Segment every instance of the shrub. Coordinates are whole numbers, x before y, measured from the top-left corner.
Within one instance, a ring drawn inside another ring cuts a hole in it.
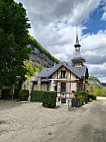
[[[15,99],[19,99],[19,90],[17,89],[15,89],[13,97]]]
[[[83,102],[87,103],[88,101],[88,92],[81,91],[83,92],[74,92],[74,94],[75,98],[79,96],[83,97],[82,98],[82,102]]]
[[[79,92],[74,92],[74,96],[77,97],[79,96]]]
[[[74,99],[79,101],[79,105],[80,107],[83,103],[83,97],[82,96],[81,96],[74,97],[76,98]]]
[[[94,95],[92,95],[88,94],[88,99],[96,100],[96,96]]]
[[[83,99],[82,96],[78,96],[74,98],[73,98],[71,102],[72,102],[72,107],[80,107],[82,104]]]
[[[80,94],[83,98],[83,100],[86,104],[88,101],[88,92],[83,92],[85,91],[81,92],[80,93]]]
[[[19,95],[19,99],[22,101],[27,101],[29,96],[29,90],[20,90]]]
[[[38,91],[32,91],[31,94],[31,101],[34,102],[42,102],[42,95],[44,92],[45,91],[40,91],[36,90]]]
[[[4,99],[10,99],[10,89],[3,89],[1,94],[1,98]]]
[[[44,91],[42,101],[42,105],[45,107],[51,108],[55,108],[56,106],[56,98],[57,94],[56,91]]]

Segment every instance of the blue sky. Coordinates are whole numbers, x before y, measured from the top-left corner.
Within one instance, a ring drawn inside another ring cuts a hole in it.
[[[17,2],[21,2],[25,8],[27,12],[27,14],[31,24],[31,28],[29,31],[31,35],[39,41],[41,45],[57,58],[63,61],[65,60],[66,61],[71,62],[71,60],[75,55],[75,48],[74,48],[76,33],[76,25],[78,28],[78,33],[81,46],[81,52],[82,56],[86,59],[86,63],[84,64],[88,67],[89,71],[89,74],[99,78],[101,82],[106,82],[106,0],[54,0],[56,1],[50,0],[29,0],[31,1],[25,0],[14,0]]]
[[[105,5],[101,5],[91,13],[89,17],[89,20],[85,23],[82,25],[86,26],[87,29],[83,31],[84,34],[91,33],[98,34],[96,33],[100,30],[105,30],[106,28],[106,21],[101,19],[102,16],[104,12],[104,8],[103,10],[104,6]]]

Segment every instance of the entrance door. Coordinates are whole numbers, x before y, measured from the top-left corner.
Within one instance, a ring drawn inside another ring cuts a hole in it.
[[[66,83],[62,82],[61,85],[61,94],[64,95],[65,95],[66,91]],[[62,97],[61,99],[61,103],[66,103],[66,98]]]
[[[65,94],[66,90],[66,83],[62,82],[61,85],[61,93],[64,94]]]

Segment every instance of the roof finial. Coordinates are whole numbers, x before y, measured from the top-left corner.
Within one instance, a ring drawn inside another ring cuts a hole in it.
[[[78,33],[78,27],[76,27],[76,44],[79,44]]]

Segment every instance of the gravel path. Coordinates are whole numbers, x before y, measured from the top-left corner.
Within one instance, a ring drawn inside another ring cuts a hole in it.
[[[51,109],[43,108],[41,104],[42,103],[31,103],[29,102],[25,103],[13,101],[0,101],[0,142],[23,142],[21,141],[28,142],[80,142],[105,142],[106,140],[105,134],[106,132],[106,101],[102,100],[98,100],[100,101],[95,101],[91,103],[87,104],[80,108],[72,109],[68,112],[67,105],[60,105],[59,103],[56,109]]]
[[[80,111],[80,115],[78,112],[75,112],[75,115],[77,115],[77,117],[74,116],[74,119],[70,118],[65,125],[63,125],[55,132],[55,136],[54,136],[51,138],[46,140],[45,142],[106,142],[106,101],[102,101],[104,100],[100,101],[93,102],[93,104],[89,106],[86,105],[84,106],[82,110],[78,110]],[[82,111],[84,108],[88,108],[89,107],[89,109]]]

